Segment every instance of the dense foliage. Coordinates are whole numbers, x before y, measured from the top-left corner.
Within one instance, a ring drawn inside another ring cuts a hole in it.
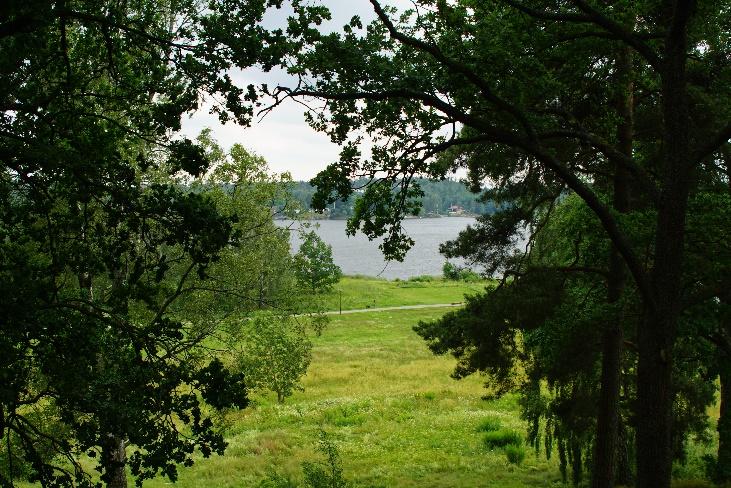
[[[426,216],[442,216],[449,215],[451,207],[458,207],[457,213],[468,215],[476,215],[489,214],[494,211],[494,204],[482,201],[461,182],[447,179],[443,180],[431,180],[419,178],[414,180],[414,184],[418,184],[425,194],[420,198],[421,204],[419,215]],[[345,201],[337,200],[327,205],[326,213],[331,218],[352,218],[358,193],[353,193]],[[303,209],[310,209],[316,188],[307,182],[295,182],[292,191],[292,197],[300,204]],[[352,182],[353,188],[360,188],[368,185],[366,180],[357,179]]]
[[[342,146],[341,159],[315,178],[314,209],[354,197],[348,231],[384,238],[382,249],[391,258],[401,258],[413,243],[403,232],[402,219],[423,209],[426,177],[442,179],[456,169],[467,168],[471,187],[499,209],[443,249],[448,256],[471,257],[503,276],[502,285],[443,321],[419,327],[435,351],[458,356],[457,376],[487,370],[500,391],[521,387],[534,444],[540,429],[578,481],[589,458],[594,487],[609,487],[627,471],[642,488],[669,488],[673,459],[681,459],[687,432],[700,432],[717,376],[722,389],[719,452],[709,471],[721,482],[731,474],[729,295],[731,135],[731,11],[725,1],[607,2],[588,0],[419,0],[404,12],[370,1],[375,19],[367,26],[356,16],[339,32],[319,28],[331,17],[324,6],[299,0],[136,2],[34,0],[0,6],[0,308],[4,312],[0,337],[0,432],[7,462],[0,472],[4,485],[21,473],[46,485],[90,484],[78,456],[96,456],[103,483],[123,487],[127,464],[139,481],[162,472],[174,481],[177,463],[191,464],[193,452],[221,452],[225,444],[203,407],[244,407],[247,401],[244,380],[200,345],[239,307],[265,308],[287,294],[283,237],[271,224],[271,209],[282,195],[261,178],[260,162],[237,147],[226,157],[204,136],[198,141],[177,138],[182,114],[198,109],[203,96],[210,94],[215,114],[245,124],[268,96],[266,112],[289,99],[324,101],[323,109],[307,111],[309,123]],[[230,72],[251,67],[283,69],[294,77],[291,86],[236,87]],[[291,14],[283,28],[264,28],[265,14],[286,4]],[[273,259],[250,267],[236,250]],[[368,159],[360,154],[365,134],[373,144]],[[525,253],[513,250],[520,238],[529,237]],[[634,436],[635,463],[624,452]],[[367,182],[356,191],[353,180]]]
[[[252,110],[245,107],[247,96],[218,71],[215,48],[199,40],[217,26],[197,2],[141,2],[35,1],[3,3],[0,9],[0,287],[0,446],[2,453],[0,483],[6,487],[23,478],[48,486],[95,485],[80,461],[88,456],[108,486],[126,486],[127,468],[140,482],[160,473],[175,481],[179,464],[190,465],[196,452],[205,456],[223,452],[226,444],[212,421],[212,409],[243,408],[248,402],[244,378],[216,357],[204,343],[234,313],[278,298],[288,274],[256,258],[289,259],[286,235],[275,230],[267,201],[281,198],[282,182],[270,181],[262,164],[239,148],[224,156],[205,135],[199,142],[175,137],[182,115],[199,107],[201,93],[224,93],[225,106],[214,107],[223,116],[245,122]]]
[[[282,403],[296,390],[303,390],[300,380],[307,370],[311,360],[311,351],[312,345],[308,339],[303,325],[293,318],[274,314],[270,312],[260,312],[244,323],[240,332],[236,334],[238,347],[237,360],[250,388],[269,390],[276,393],[278,402]]]
[[[298,251],[293,257],[295,274],[300,284],[313,294],[329,290],[339,281],[342,275],[341,269],[333,262],[332,247],[323,241],[314,230],[304,230],[299,234],[302,241]]]
[[[667,488],[670,484],[680,386],[687,366],[684,338],[690,336],[684,314],[707,301],[720,301],[727,287],[714,269],[727,269],[724,243],[708,256],[713,266],[691,266],[708,249],[691,231],[693,203],[700,194],[726,192],[728,180],[729,102],[730,11],[724,1],[620,2],[517,0],[473,1],[424,0],[401,12],[371,0],[375,20],[367,26],[356,16],[340,31],[317,29],[330,15],[324,7],[290,2],[298,17],[289,21],[285,37],[266,44],[277,57],[260,56],[261,63],[275,63],[297,78],[290,86],[262,87],[275,106],[288,99],[324,101],[323,110],[307,112],[312,125],[343,146],[340,159],[312,181],[319,188],[312,202],[316,209],[354,194],[351,179],[366,178],[370,181],[356,200],[348,231],[386,237],[382,249],[390,257],[401,257],[412,243],[404,234],[401,220],[418,209],[424,191],[412,182],[420,176],[443,178],[452,168],[468,168],[473,188],[491,183],[483,197],[503,210],[474,228],[446,251],[452,255],[472,254],[494,271],[521,271],[519,256],[513,257],[509,244],[548,225],[555,207],[570,193],[580,198],[597,230],[591,269],[581,269],[585,256],[558,263],[559,269],[538,271],[553,287],[527,278],[528,290],[558,292],[561,273],[600,272],[605,290],[581,284],[596,293],[591,302],[616,308],[629,299],[636,321],[619,313],[600,327],[601,370],[592,483],[596,486],[613,486],[620,424],[621,377],[625,354],[623,333],[629,330],[636,352],[634,395],[637,483],[640,487]],[[537,326],[550,323],[549,301],[527,310]],[[581,331],[590,326],[596,309],[566,316]],[[510,349],[510,331],[490,337],[475,329],[493,347]],[[234,60],[242,67],[250,63],[240,42],[229,42]],[[570,308],[583,303],[580,294],[556,299]],[[583,233],[568,227],[562,231],[579,247]],[[360,154],[364,133],[374,144],[367,159]],[[470,336],[457,348],[483,347]],[[711,323],[722,319],[710,304]],[[526,293],[521,302],[529,305],[536,298]],[[706,208],[703,217],[725,210]]]

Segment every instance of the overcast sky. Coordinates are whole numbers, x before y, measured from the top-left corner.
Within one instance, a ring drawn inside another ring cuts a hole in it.
[[[270,113],[260,122],[257,117],[250,128],[243,128],[232,123],[221,125],[216,116],[208,113],[210,106],[204,107],[197,113],[183,121],[183,133],[192,139],[203,129],[207,127],[211,128],[214,136],[223,147],[228,148],[237,143],[262,156],[268,161],[271,171],[277,173],[290,172],[295,180],[309,180],[329,164],[337,160],[340,151],[338,146],[331,143],[326,135],[316,132],[308,126],[303,117],[304,108],[295,102],[289,100]],[[321,0],[330,8],[333,19],[325,28],[330,29],[338,29],[356,15],[360,16],[364,25],[375,18],[369,0]],[[266,74],[256,70],[231,74],[243,86],[252,83],[266,82],[271,86],[284,83],[287,79],[282,73]],[[270,26],[279,25],[287,13],[280,11],[266,18],[265,22]],[[410,0],[390,0],[382,3],[400,6],[411,6]]]

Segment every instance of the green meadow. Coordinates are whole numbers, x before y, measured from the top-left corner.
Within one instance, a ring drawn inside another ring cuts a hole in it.
[[[225,455],[198,459],[192,468],[182,468],[176,486],[183,488],[206,487],[240,488],[257,487],[273,473],[302,482],[302,462],[324,460],[317,450],[318,434],[324,430],[339,451],[345,478],[355,486],[377,488],[405,487],[424,488],[470,487],[509,488],[563,486],[556,457],[548,460],[528,447],[521,464],[509,463],[504,447],[485,445],[486,430],[502,429],[524,437],[526,425],[520,420],[516,394],[492,400],[480,376],[457,381],[450,377],[455,359],[434,356],[411,328],[420,321],[436,319],[451,309],[445,307],[334,315],[321,337],[313,337],[313,361],[303,382],[304,388],[279,405],[273,393],[257,392],[252,395],[252,405],[243,411],[231,412],[220,419],[229,445]],[[488,282],[468,283],[425,278],[408,281],[392,281],[346,276],[326,298],[335,311],[342,292],[343,310],[377,307],[461,302],[466,294],[479,292]],[[714,447],[695,445],[689,465],[675,469],[678,478],[696,478],[700,470],[700,457]],[[710,485],[685,480],[674,483],[678,487],[705,487]],[[157,488],[170,485],[170,480],[159,478],[144,485]]]
[[[418,277],[407,280],[392,280],[380,279],[357,276],[346,276],[329,292],[322,296],[326,310],[338,310],[342,299],[342,310],[429,304],[445,304],[463,302],[465,294],[472,294],[482,291],[488,283],[487,281],[471,282],[451,281],[429,276]]]
[[[199,460],[192,468],[182,469],[177,487],[255,487],[273,471],[300,481],[302,462],[321,458],[316,449],[318,434],[323,429],[340,451],[345,477],[357,487],[477,487],[512,488],[560,484],[560,475],[555,461],[529,452],[520,466],[509,463],[503,449],[485,447],[480,426],[488,419],[496,420],[502,428],[516,431],[524,435],[525,427],[518,417],[517,397],[506,396],[498,400],[483,399],[487,392],[480,376],[457,381],[449,377],[455,361],[448,357],[435,357],[411,328],[419,321],[434,319],[447,312],[447,307],[418,310],[400,310],[333,316],[322,337],[314,337],[313,360],[304,382],[304,390],[287,399],[284,405],[277,404],[273,394],[260,393],[253,395],[254,405],[244,410],[228,414],[223,420],[229,447],[225,456]],[[345,278],[340,286],[348,292],[348,308],[363,308],[372,295],[378,307],[425,303],[449,303],[461,300],[464,293],[477,291],[484,283],[469,284],[439,281],[425,282],[399,282]],[[169,480],[159,479],[144,485],[156,487],[168,486]]]
[[[456,381],[449,376],[454,366],[454,358],[434,356],[411,328],[420,321],[435,319],[450,311],[449,307],[376,311],[330,316],[330,322],[320,338],[313,335],[312,363],[303,381],[304,388],[279,405],[273,392],[253,392],[249,408],[220,415],[218,420],[229,445],[224,456],[197,457],[194,466],[180,469],[177,488],[215,487],[234,488],[257,487],[274,473],[298,483],[302,481],[302,463],[325,460],[317,449],[318,437],[323,430],[340,452],[344,476],[354,487],[385,488],[397,487],[430,488],[467,487],[509,488],[563,486],[556,456],[549,460],[526,446],[518,464],[508,461],[505,435],[524,439],[527,425],[520,419],[517,394],[494,399],[479,375]],[[430,279],[391,281],[348,276],[325,298],[333,303],[343,293],[343,309],[462,302],[464,294],[479,292],[488,282],[468,283]],[[701,457],[715,449],[715,445],[693,444],[687,466],[675,466],[676,488],[705,488],[708,483],[691,481],[702,473]],[[174,485],[165,477],[144,482],[145,487],[163,488]],[[91,470],[93,462],[88,459],[83,461]]]

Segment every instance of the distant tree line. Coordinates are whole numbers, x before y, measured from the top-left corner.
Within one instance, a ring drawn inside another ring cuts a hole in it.
[[[494,202],[481,200],[479,195],[471,192],[465,184],[459,181],[447,179],[443,180],[416,179],[413,183],[418,184],[424,195],[418,199],[421,204],[419,215],[423,216],[434,215],[448,215],[451,206],[461,207],[465,214],[479,215],[492,214],[495,210]],[[299,181],[292,184],[291,197],[296,202],[305,210],[310,210],[313,196],[316,188],[306,181]],[[352,216],[355,202],[359,194],[357,191],[344,200],[338,200],[328,205],[328,215],[332,218],[348,218]],[[356,189],[365,186],[367,182],[363,180],[354,180],[351,185]]]

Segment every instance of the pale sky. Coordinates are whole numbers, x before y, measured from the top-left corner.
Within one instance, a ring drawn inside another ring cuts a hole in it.
[[[191,117],[183,119],[183,134],[192,139],[204,128],[211,128],[215,139],[225,148],[229,148],[234,144],[238,143],[266,159],[272,172],[277,173],[290,172],[295,180],[309,180],[328,165],[338,159],[340,148],[331,142],[327,136],[310,128],[304,120],[304,107],[289,99],[259,122],[257,117],[249,128],[244,128],[232,123],[221,125],[216,116],[208,113],[210,106],[203,108]],[[369,0],[321,0],[331,11],[333,20],[324,27],[328,29],[338,29],[356,15],[360,16],[364,26],[375,18]],[[250,83],[266,82],[271,86],[286,84],[286,73],[267,74],[254,69],[244,72],[232,73],[232,77],[241,83],[244,87]],[[280,12],[265,19],[265,23],[271,26],[280,25],[286,13]],[[390,0],[382,3],[405,7],[413,6],[410,0]]]

